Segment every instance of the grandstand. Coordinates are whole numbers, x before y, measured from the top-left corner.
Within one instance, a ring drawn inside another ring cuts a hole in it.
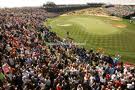
[[[73,10],[78,10],[92,7],[100,7],[104,5],[103,3],[88,3],[86,4],[78,4],[72,5],[74,4],[69,5],[71,4],[67,5],[49,5],[47,4],[43,5],[43,9],[44,7],[47,11],[52,12],[65,12]]]
[[[120,17],[127,17],[133,14],[135,15],[135,6],[131,5],[133,6],[127,5],[114,5],[116,6],[107,8],[107,11],[112,15]]]

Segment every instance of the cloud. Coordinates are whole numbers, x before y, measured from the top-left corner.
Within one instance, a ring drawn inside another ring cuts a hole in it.
[[[103,2],[108,3],[123,4],[134,4],[135,6],[135,0],[0,0],[0,7],[17,7],[32,6],[42,6],[44,2],[45,3],[48,1],[52,1],[56,3],[57,4],[77,4],[91,2]]]

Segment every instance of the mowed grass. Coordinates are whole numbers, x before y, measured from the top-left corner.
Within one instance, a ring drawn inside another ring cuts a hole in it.
[[[66,33],[69,32],[69,36],[74,39],[75,42],[80,43],[85,43],[85,45],[81,47],[84,47],[88,49],[94,48],[92,49],[103,48],[105,52],[105,53],[110,55],[114,56],[116,53],[121,55],[122,57],[121,61],[131,62],[135,63],[135,24],[130,24],[128,20],[117,21],[115,20],[110,19],[110,17],[106,17],[88,16],[60,16],[60,17],[49,19],[47,23],[46,24],[51,26],[52,27],[52,31],[57,33],[60,37],[65,38],[67,37]],[[115,24],[124,24],[128,26],[125,28],[119,28],[112,26]]]

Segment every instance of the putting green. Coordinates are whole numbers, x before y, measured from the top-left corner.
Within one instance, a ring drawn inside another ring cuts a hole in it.
[[[120,20],[122,21],[114,20],[110,19],[110,17],[106,17],[90,16],[62,16],[51,19],[48,19],[48,22],[45,24],[52,26],[52,31],[57,33],[60,37],[65,38],[67,37],[66,33],[69,32],[69,36],[74,39],[75,42],[82,43],[86,43],[83,47],[87,48],[88,49],[93,48],[95,49],[100,48],[104,48],[104,49],[106,53],[111,55],[115,55],[115,53],[119,53],[122,57],[122,60],[125,61],[135,62],[135,37],[134,39],[135,33],[135,26],[134,24],[130,24],[128,20]]]
[[[83,17],[84,18],[80,17],[79,18],[75,18],[67,20],[73,23],[75,23],[85,29],[83,29],[83,30],[91,34],[94,34],[103,35],[116,33],[122,31],[120,30],[119,29],[114,27],[110,24],[109,23],[105,23],[105,22],[99,19],[90,17],[89,18],[85,17],[87,18]]]

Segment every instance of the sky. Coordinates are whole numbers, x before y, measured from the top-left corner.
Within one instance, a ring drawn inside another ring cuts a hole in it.
[[[36,6],[42,6],[44,2],[45,3],[48,1],[52,1],[56,3],[57,4],[83,4],[84,2],[84,4],[88,2],[102,2],[107,3],[111,4],[109,3],[116,4],[128,4],[132,5],[130,4],[135,5],[135,0],[0,0],[0,7],[21,7]]]

